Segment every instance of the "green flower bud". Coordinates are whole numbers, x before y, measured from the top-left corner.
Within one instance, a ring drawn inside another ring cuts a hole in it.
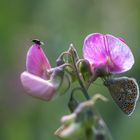
[[[72,56],[73,57],[75,62],[76,62],[80,59],[79,58],[78,54],[74,46],[72,45],[74,44],[70,44],[69,50],[68,51]]]
[[[92,76],[93,75],[91,69],[90,65],[88,61],[89,60],[83,60],[85,59],[81,60],[81,62],[79,62],[79,68],[81,73],[84,80],[85,81],[89,81],[89,80]]]

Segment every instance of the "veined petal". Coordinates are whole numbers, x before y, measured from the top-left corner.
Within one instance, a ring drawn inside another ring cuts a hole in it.
[[[52,99],[53,95],[54,97],[55,92],[58,87],[58,85],[55,85],[50,82],[39,77],[29,73],[25,71],[25,72],[22,73],[20,79],[21,77],[21,81],[23,86],[29,95],[45,100],[47,100],[48,102],[48,100]]]
[[[107,55],[106,48],[104,40],[104,35],[99,33],[94,33],[89,35],[85,38],[83,48],[83,52],[84,58],[88,60],[91,65],[93,65],[93,67],[97,67],[95,66],[101,65],[105,63],[106,63],[106,57]]]
[[[120,73],[130,70],[134,63],[134,58],[132,53],[129,47],[126,45],[124,40],[120,38],[117,38],[109,34],[105,35],[98,33],[94,33],[87,36],[84,41],[83,52],[84,58],[88,60],[92,68],[93,69],[102,68],[108,73]]]
[[[111,60],[114,65],[113,67],[111,66],[109,66],[110,71],[113,73],[120,73],[130,70],[134,63],[134,57],[130,49],[125,43],[125,42],[120,40],[120,39],[108,34],[106,36],[107,44],[109,55],[111,59]]]
[[[26,67],[28,72],[43,78],[46,79],[48,79],[48,77],[49,76],[45,75],[45,72],[46,70],[51,68],[51,66],[48,59],[47,58],[39,44],[34,43],[28,51],[27,56],[26,63]]]

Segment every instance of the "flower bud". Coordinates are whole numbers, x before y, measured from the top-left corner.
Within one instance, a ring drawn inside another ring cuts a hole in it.
[[[73,45],[74,44],[70,44],[69,50],[68,51],[72,56],[76,62],[79,60],[79,57],[77,52]]]
[[[86,81],[90,81],[89,80],[92,76],[93,75],[91,70],[90,63],[89,64],[88,60],[84,60],[80,62],[79,67],[79,68],[84,80]]]
[[[84,136],[87,129],[92,127],[94,123],[93,120],[92,103],[88,101],[82,103],[80,103],[75,110],[71,115],[69,115],[62,117],[61,121],[62,125],[60,128],[59,127],[55,133],[55,135],[59,136],[61,139],[68,140],[76,140]]]

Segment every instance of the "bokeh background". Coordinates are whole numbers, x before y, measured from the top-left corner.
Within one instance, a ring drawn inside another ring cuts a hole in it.
[[[135,64],[129,72],[122,74],[123,75],[136,78],[139,84],[140,82],[140,26],[140,7],[139,9],[140,1],[138,0],[64,0],[10,0],[0,0],[0,140],[58,140],[58,138],[52,134],[59,127],[61,115],[69,114],[67,107],[69,93],[51,102],[46,102],[35,99],[26,95],[22,87],[19,79],[20,77],[20,73],[25,70],[25,63],[26,53],[31,44],[32,39],[37,38],[44,42],[45,44],[43,48],[51,62],[52,66],[55,66],[55,61],[61,52],[68,49],[70,43],[73,43],[78,51],[80,56],[82,57],[82,50],[83,38],[90,33],[94,32],[109,33],[124,38],[129,46],[132,50],[135,57]],[[140,105],[139,100],[134,114],[129,118],[120,111],[113,101],[108,92],[102,84],[102,81],[98,80],[90,89],[91,95],[97,92],[101,93],[110,99],[108,103],[99,102],[97,107],[108,126],[115,140],[136,140],[140,139]]]

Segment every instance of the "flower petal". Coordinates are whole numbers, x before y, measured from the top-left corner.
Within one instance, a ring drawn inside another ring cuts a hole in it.
[[[49,76],[45,75],[45,72],[46,70],[51,68],[49,61],[45,55],[42,49],[39,44],[34,43],[28,51],[27,56],[26,63],[26,67],[28,72],[43,78],[46,79],[48,79],[48,77]]]
[[[104,36],[106,36],[108,50],[112,63],[113,61],[114,66],[112,67],[111,65],[110,70],[113,73],[120,73],[130,70],[134,63],[134,57],[130,49],[125,43],[125,42],[120,40],[120,39],[108,34]]]
[[[60,139],[67,140],[76,140],[81,138],[81,136],[82,138],[85,132],[85,129],[83,128],[82,123],[73,123],[75,122],[72,123],[68,125],[63,125],[59,128],[56,130],[55,135],[59,137]]]
[[[29,95],[45,100],[49,100],[52,99],[52,98],[54,95],[57,88],[57,86],[48,81],[43,79],[39,77],[34,75],[27,72],[23,72],[21,75],[21,81],[23,86]]]
[[[126,42],[123,38],[119,37],[117,38],[119,39],[123,42],[126,43]]]
[[[84,41],[83,52],[84,58],[88,60],[90,64],[92,69],[102,68],[103,69],[108,73],[120,73],[130,70],[134,63],[134,58],[132,53],[130,49],[125,43],[125,41],[120,38],[117,38],[109,34],[105,35],[98,33],[94,33],[87,36]]]
[[[85,38],[84,42],[83,51],[84,58],[88,60],[92,67],[95,67],[101,64],[107,63],[106,62],[106,57],[107,55],[106,48],[104,40],[104,35],[99,33],[94,33],[89,35]]]

